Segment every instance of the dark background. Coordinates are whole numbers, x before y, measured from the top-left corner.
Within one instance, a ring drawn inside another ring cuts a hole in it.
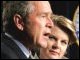
[[[79,4],[79,1],[50,1],[51,6],[53,11],[53,13],[57,14],[62,15],[70,19],[71,20],[73,20],[73,17],[76,9]]]

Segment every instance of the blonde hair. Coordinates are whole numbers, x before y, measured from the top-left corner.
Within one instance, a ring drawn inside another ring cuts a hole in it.
[[[76,30],[75,26],[73,22],[67,18],[63,16],[53,15],[52,18],[53,21],[56,26],[57,26],[62,30],[68,34],[69,38],[69,45],[70,45],[76,42],[77,39],[75,34]]]

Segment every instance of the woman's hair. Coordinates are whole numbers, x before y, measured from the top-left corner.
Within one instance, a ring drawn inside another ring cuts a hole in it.
[[[66,33],[68,34],[69,40],[69,45],[70,45],[76,42],[77,39],[75,33],[76,31],[74,23],[67,18],[63,16],[53,15],[52,17],[53,23]]]

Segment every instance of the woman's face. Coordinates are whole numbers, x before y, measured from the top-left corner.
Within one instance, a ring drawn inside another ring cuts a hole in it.
[[[48,44],[47,48],[43,49],[42,47],[40,50],[40,58],[45,59],[61,59],[64,55],[66,51],[68,44],[69,40],[68,36],[64,31],[59,28],[60,27],[55,26],[52,30],[52,32],[50,38],[49,36],[50,40],[48,40]]]

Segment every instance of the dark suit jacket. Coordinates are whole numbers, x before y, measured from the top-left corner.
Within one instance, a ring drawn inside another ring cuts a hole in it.
[[[13,40],[10,40],[12,39],[7,36],[3,34],[1,34],[1,59],[27,59],[27,58],[21,50]]]

